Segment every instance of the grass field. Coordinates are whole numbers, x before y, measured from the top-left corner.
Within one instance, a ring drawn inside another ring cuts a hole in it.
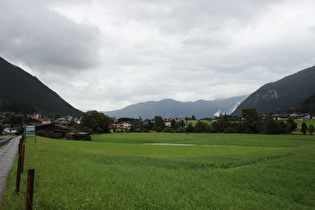
[[[201,134],[129,133],[115,133],[117,134],[94,135],[91,142],[56,140],[38,137],[36,144],[32,138],[27,139],[26,148],[26,168],[35,168],[35,180],[34,209],[210,209],[315,209],[315,137],[310,135],[259,135],[237,134]],[[14,193],[15,183],[16,163],[9,175],[8,186],[3,199],[2,209],[23,209],[25,205],[24,191],[25,192],[26,173],[22,174],[21,190],[19,194]]]
[[[306,120],[304,121],[294,121],[297,123],[298,129],[301,129],[302,123],[305,122],[307,126],[311,125],[315,126],[315,120]]]

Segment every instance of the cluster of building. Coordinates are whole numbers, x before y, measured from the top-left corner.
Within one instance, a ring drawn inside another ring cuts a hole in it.
[[[67,135],[71,135],[71,138],[75,140],[90,140],[91,138],[88,132],[78,132],[81,122],[81,118],[75,118],[71,116],[64,116],[57,119],[43,119],[40,114],[33,114],[28,116],[31,120],[30,124],[36,125],[36,133],[44,133],[48,135],[54,134],[63,137]],[[299,114],[294,113],[292,114],[273,114],[272,117],[275,120],[287,120],[292,117],[295,120],[315,120],[315,116],[312,117],[309,113],[305,113]],[[131,128],[132,124],[135,119],[129,118],[121,118],[113,121],[115,122],[109,125],[109,129],[121,129],[128,130]],[[4,129],[4,133],[9,133],[13,134],[18,132],[17,128],[6,125]],[[166,127],[171,127],[171,123],[173,119],[167,118],[168,119],[163,119]],[[154,120],[145,120],[141,122],[145,125],[149,123],[153,123]],[[176,118],[175,121],[180,121],[185,120],[185,118]]]
[[[109,125],[109,128],[114,129],[125,129],[127,130],[131,128],[132,124],[135,119],[129,118],[122,118],[118,119],[115,119],[113,123]],[[173,119],[169,118],[165,118],[163,119],[166,127],[171,127],[171,123]],[[154,123],[154,120],[151,120],[147,119],[143,121],[142,122],[144,126],[151,122],[152,123]],[[179,121],[185,121],[185,118],[177,118],[174,120]]]
[[[299,114],[293,113],[295,114],[273,114],[272,117],[273,119],[278,120],[288,120],[289,118],[293,118],[292,119],[301,121],[304,120],[308,120],[315,119],[315,116],[312,117],[309,113],[305,113]]]
[[[36,113],[37,114],[28,115],[28,116],[30,120],[29,124],[35,125],[36,129],[36,135],[41,134],[41,135],[52,136],[57,136],[61,138],[67,137],[65,136],[68,135],[68,138],[75,140],[91,140],[90,134],[86,132],[78,132],[80,126],[80,122],[81,118],[74,118],[71,116],[67,116],[61,117],[57,119],[49,119],[45,118],[45,119],[41,118],[41,115]],[[6,125],[3,132],[5,133],[14,134],[18,132],[18,128],[12,127],[10,125]]]

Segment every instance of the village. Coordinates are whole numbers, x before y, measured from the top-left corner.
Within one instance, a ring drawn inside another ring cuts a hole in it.
[[[28,124],[36,125],[36,135],[44,136],[53,138],[75,140],[83,140],[87,141],[91,140],[90,134],[93,132],[87,130],[83,130],[80,126],[82,117],[63,116],[55,119],[51,118],[44,118],[41,114],[35,113],[30,115],[27,115],[28,119]],[[140,130],[136,128],[140,126],[134,124],[141,123],[142,128],[147,128],[140,131],[143,132],[147,132],[153,129],[155,123],[153,119],[148,119],[142,120],[141,118],[137,119],[129,118],[111,118],[112,122],[108,125],[110,132],[136,132]],[[196,120],[193,115],[192,117],[184,117],[172,119],[170,118],[160,118],[162,122],[159,126],[163,128],[174,128],[174,125],[177,124],[177,128],[181,127],[185,127],[189,124],[186,122],[196,122],[200,121],[209,123],[217,121],[218,117]],[[275,121],[286,121],[290,118],[294,119],[294,121],[301,121],[314,120],[315,116],[312,117],[309,113],[305,113],[299,114],[293,113],[291,114],[273,114],[272,117]],[[20,129],[18,124],[14,125],[10,124],[4,124],[3,134],[18,134]],[[264,119],[265,115],[261,115],[262,119]],[[182,130],[183,133],[187,130]],[[157,132],[161,132],[161,130]]]

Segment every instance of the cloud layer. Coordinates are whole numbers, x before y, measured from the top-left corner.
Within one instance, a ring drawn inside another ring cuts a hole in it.
[[[237,1],[199,0],[193,1],[171,0],[148,1],[136,0],[131,2],[124,0],[111,1],[107,0],[75,1],[41,1],[3,0],[0,4],[0,56],[23,67],[41,80],[77,108],[84,109],[111,110],[118,109],[130,104],[144,101],[171,98],[182,101],[207,100],[250,94],[265,83],[274,81],[315,64],[315,15],[312,10],[315,6],[315,2],[310,0],[295,1],[291,0],[274,0],[258,1],[243,0]]]

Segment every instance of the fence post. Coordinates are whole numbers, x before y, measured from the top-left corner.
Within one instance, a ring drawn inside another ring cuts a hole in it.
[[[26,210],[32,210],[33,206],[33,196],[34,180],[34,175],[35,169],[28,169],[27,185],[26,194]]]
[[[21,173],[25,172],[24,171],[24,167],[25,153],[25,144],[23,144],[22,146],[22,150],[21,157],[22,155],[21,168]]]
[[[19,157],[22,153],[22,146],[24,143],[23,142],[23,138],[20,138],[20,139],[18,147]]]
[[[21,171],[22,161],[22,155],[19,155],[18,162],[17,170],[16,183],[16,190],[14,191],[19,192],[20,188]]]

